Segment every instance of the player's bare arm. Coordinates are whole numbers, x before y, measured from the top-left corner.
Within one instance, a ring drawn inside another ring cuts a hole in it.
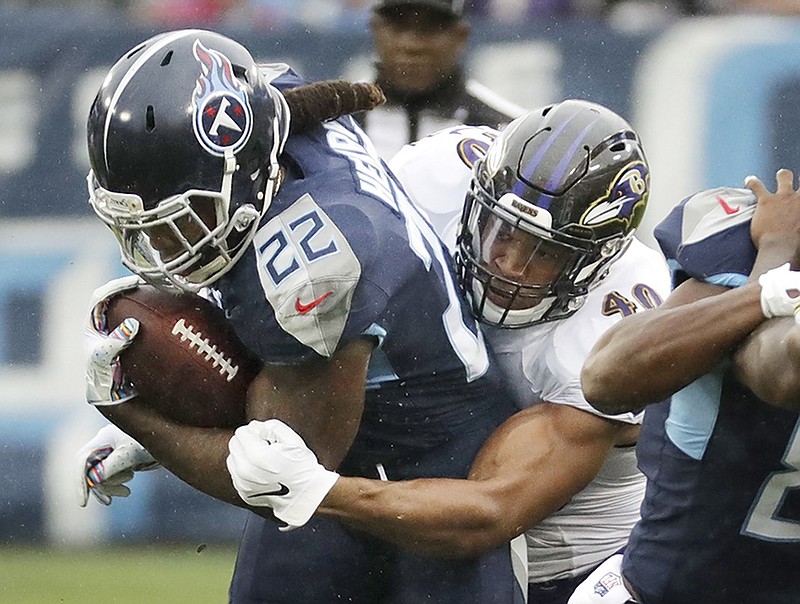
[[[367,340],[357,340],[345,346],[330,359],[316,361],[292,368],[271,366],[264,368],[251,385],[248,395],[248,407],[258,420],[275,416],[290,425],[317,447],[321,458],[335,468],[347,451],[356,432],[363,404],[366,369],[373,345]],[[225,464],[232,430],[191,427],[169,420],[134,400],[117,405],[97,408],[112,422],[134,438],[166,468],[187,483],[209,495],[235,505],[246,507],[231,483]]]
[[[590,404],[603,412],[612,414],[639,409],[663,399],[692,382],[709,371],[735,348],[764,319],[760,304],[760,289],[757,284],[749,284],[734,290],[690,279],[679,286],[659,308],[627,317],[608,330],[595,345],[584,365],[581,377],[583,392]],[[697,346],[698,340],[706,342],[706,346]]]
[[[791,410],[800,410],[800,326],[791,318],[778,317],[765,322],[754,331],[738,349],[734,358],[737,378],[746,385],[763,401]],[[752,177],[748,180],[749,186],[758,197],[758,205],[751,224],[751,236],[759,252],[753,274],[763,273],[763,266],[775,265],[788,260],[792,268],[797,269],[800,250],[800,193],[795,189],[793,172],[782,168],[776,175],[776,190],[773,194],[759,179]]]
[[[296,430],[316,453],[323,465],[329,468],[337,468],[349,449],[358,430],[364,405],[364,389],[369,361],[373,348],[372,339],[362,338],[349,343],[329,359],[319,359],[299,366],[266,366],[251,384],[248,394],[248,419],[259,419],[278,418]]]
[[[228,429],[198,428],[181,424],[165,418],[134,399],[118,405],[97,408],[108,420],[138,441],[162,465],[186,483],[211,496],[239,507],[246,507],[232,485],[224,469],[228,441],[234,432]]]
[[[731,290],[691,279],[677,288],[660,308],[626,318],[604,334],[588,357],[582,373],[582,385],[588,402],[605,413],[617,413],[655,403],[687,385],[709,371],[723,359],[733,353],[737,346],[771,314],[764,306],[769,293],[758,281],[763,274],[787,262],[795,269],[800,245],[800,194],[793,189],[793,172],[783,169],[776,174],[777,188],[773,195],[758,178],[748,176],[747,185],[759,199],[751,224],[751,237],[758,251],[747,285]],[[649,375],[648,380],[641,380],[641,375]],[[780,298],[783,292],[774,292]]]
[[[545,403],[518,413],[504,423],[485,444],[474,462],[468,480],[422,479],[399,482],[389,482],[341,476],[318,509],[319,514],[337,519],[353,527],[426,555],[461,557],[477,555],[508,541],[552,514],[566,503],[595,477],[612,446],[634,443],[638,427],[608,420],[568,406]]]
[[[739,348],[734,357],[737,379],[749,387],[759,399],[779,407],[800,412],[800,327],[793,318],[782,317],[769,320],[759,327],[753,333]]]
[[[753,176],[747,177],[746,186],[756,194],[758,201],[751,223],[750,231],[753,242],[758,250],[758,255],[750,277],[759,277],[764,272],[785,262],[789,262],[792,269],[800,269],[800,191],[794,189],[794,173],[787,169],[780,169],[776,174],[776,190],[772,194],[761,180]]]

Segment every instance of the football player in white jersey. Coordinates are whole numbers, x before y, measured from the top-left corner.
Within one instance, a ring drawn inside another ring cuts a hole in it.
[[[607,108],[584,101],[570,100],[523,115],[500,133],[487,127],[461,127],[437,133],[403,149],[390,163],[393,171],[451,250],[463,290],[504,373],[520,411],[498,429],[476,457],[468,480],[427,479],[396,482],[339,477],[323,500],[310,502],[322,514],[416,551],[443,556],[473,556],[525,532],[528,558],[529,604],[564,604],[578,583],[608,557],[623,548],[638,516],[646,480],[636,467],[635,448],[642,414],[604,415],[590,406],[582,394],[579,375],[586,355],[601,335],[622,317],[657,306],[669,291],[670,280],[664,259],[632,236],[645,210],[649,189],[649,169],[638,137],[629,124]],[[229,470],[240,496],[250,505],[281,506],[287,498],[303,499],[307,486],[331,477],[297,435],[275,419],[242,426],[230,442]],[[277,482],[288,488],[288,494],[272,495]]]

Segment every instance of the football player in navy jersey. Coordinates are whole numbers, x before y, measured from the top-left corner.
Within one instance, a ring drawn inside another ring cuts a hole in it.
[[[656,229],[655,236],[673,268],[675,291],[657,311],[622,321],[603,336],[584,367],[583,382],[588,401],[609,413],[653,403],[646,413],[638,449],[640,467],[649,479],[640,522],[634,528],[626,552],[580,586],[572,601],[579,604],[608,601],[597,597],[609,577],[623,575],[629,592],[642,604],[732,603],[785,604],[800,602],[800,416],[799,331],[794,319],[800,288],[800,197],[789,170],[779,170],[774,195],[757,178],[749,177],[745,189],[718,188],[699,193],[680,202]]]
[[[276,421],[254,422],[238,429],[230,444],[229,468],[236,488],[246,501],[267,506],[283,506],[286,498],[265,493],[271,484],[287,484],[300,501],[305,485],[318,484],[330,490],[318,512],[414,550],[446,557],[476,555],[523,533],[528,554],[528,604],[565,604],[577,584],[607,558],[623,548],[638,517],[646,481],[637,468],[635,449],[642,413],[604,414],[596,411],[583,399],[579,375],[586,355],[601,334],[627,314],[648,310],[669,293],[669,272],[660,254],[633,237],[646,206],[649,189],[649,169],[640,140],[629,124],[609,109],[590,102],[571,99],[524,114],[500,132],[486,127],[459,127],[441,131],[404,148],[389,164],[415,203],[426,212],[433,227],[454,252],[460,280],[520,411],[502,425],[483,446],[466,480],[381,481],[331,475],[290,429]]]
[[[381,162],[368,139],[350,117],[328,120],[341,112],[341,94],[331,95],[332,109],[301,132],[295,119],[310,102],[301,93],[303,82],[284,65],[258,66],[245,48],[225,37],[197,29],[160,34],[130,51],[112,67],[92,107],[88,121],[90,205],[119,239],[124,265],[149,282],[183,292],[210,292],[224,309],[239,337],[265,364],[248,391],[247,409],[249,418],[281,418],[314,446],[324,464],[356,476],[404,479],[435,476],[464,477],[481,443],[513,411],[477,327],[454,282],[447,251]],[[351,531],[328,519],[308,519],[314,509],[290,499],[271,514],[249,515],[229,592],[232,603],[408,602],[516,602],[522,599],[507,543],[482,556],[461,560],[432,560]],[[87,367],[87,399],[125,433],[101,434],[80,452],[82,494],[95,493],[107,503],[128,488],[121,484],[135,470],[155,459],[189,484],[224,501],[244,506],[224,467],[231,430],[193,428],[165,420],[141,405],[119,371],[118,354],[135,335],[138,325],[129,319],[117,328],[103,325],[103,301],[136,281],[128,279],[98,290],[89,337],[91,353]]]

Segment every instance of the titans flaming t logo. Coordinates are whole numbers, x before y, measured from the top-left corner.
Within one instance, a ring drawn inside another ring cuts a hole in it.
[[[214,155],[223,156],[227,149],[235,153],[245,145],[252,131],[253,116],[248,97],[233,75],[233,69],[229,59],[218,51],[207,49],[197,39],[193,46],[194,55],[201,66],[202,74],[198,77],[192,100],[193,112],[193,125],[196,138],[204,148]]]
[[[595,202],[581,217],[580,224],[590,226],[595,226],[615,220],[621,220],[629,224],[636,215],[641,212],[647,200],[649,192],[649,171],[642,161],[634,161],[620,170],[608,190],[606,195]]]

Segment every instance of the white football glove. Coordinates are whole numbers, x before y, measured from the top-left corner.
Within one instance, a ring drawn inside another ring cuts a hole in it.
[[[567,604],[624,604],[628,602],[636,602],[623,583],[621,567],[623,558],[623,554],[615,554],[605,561],[597,568],[578,586],[569,599]]]
[[[240,496],[248,505],[272,508],[274,515],[289,525],[280,529],[286,531],[303,526],[311,517],[339,477],[336,472],[329,471],[319,464],[315,455],[305,444],[302,438],[288,426],[279,420],[272,419],[264,421],[252,421],[245,426],[239,427],[229,442],[227,465],[233,484]]]
[[[143,283],[137,276],[129,276],[113,280],[95,290],[91,297],[88,319],[85,328],[84,342],[86,349],[86,399],[90,404],[99,406],[119,404],[136,397],[135,390],[122,373],[118,357],[123,350],[130,344],[138,331],[139,323],[135,318],[127,318],[109,333],[105,315],[105,304],[108,299],[119,293],[136,287]]]
[[[800,271],[792,271],[787,263],[779,267],[768,271],[759,277],[758,281],[761,286],[760,300],[763,314],[767,318],[795,315],[800,304]]]
[[[151,470],[160,467],[159,463],[136,441],[114,425],[106,425],[76,453],[76,470],[78,502],[81,507],[85,507],[90,493],[100,502],[105,505],[110,505],[113,497],[127,497],[130,493],[130,488],[124,484],[133,478],[134,472]]]

